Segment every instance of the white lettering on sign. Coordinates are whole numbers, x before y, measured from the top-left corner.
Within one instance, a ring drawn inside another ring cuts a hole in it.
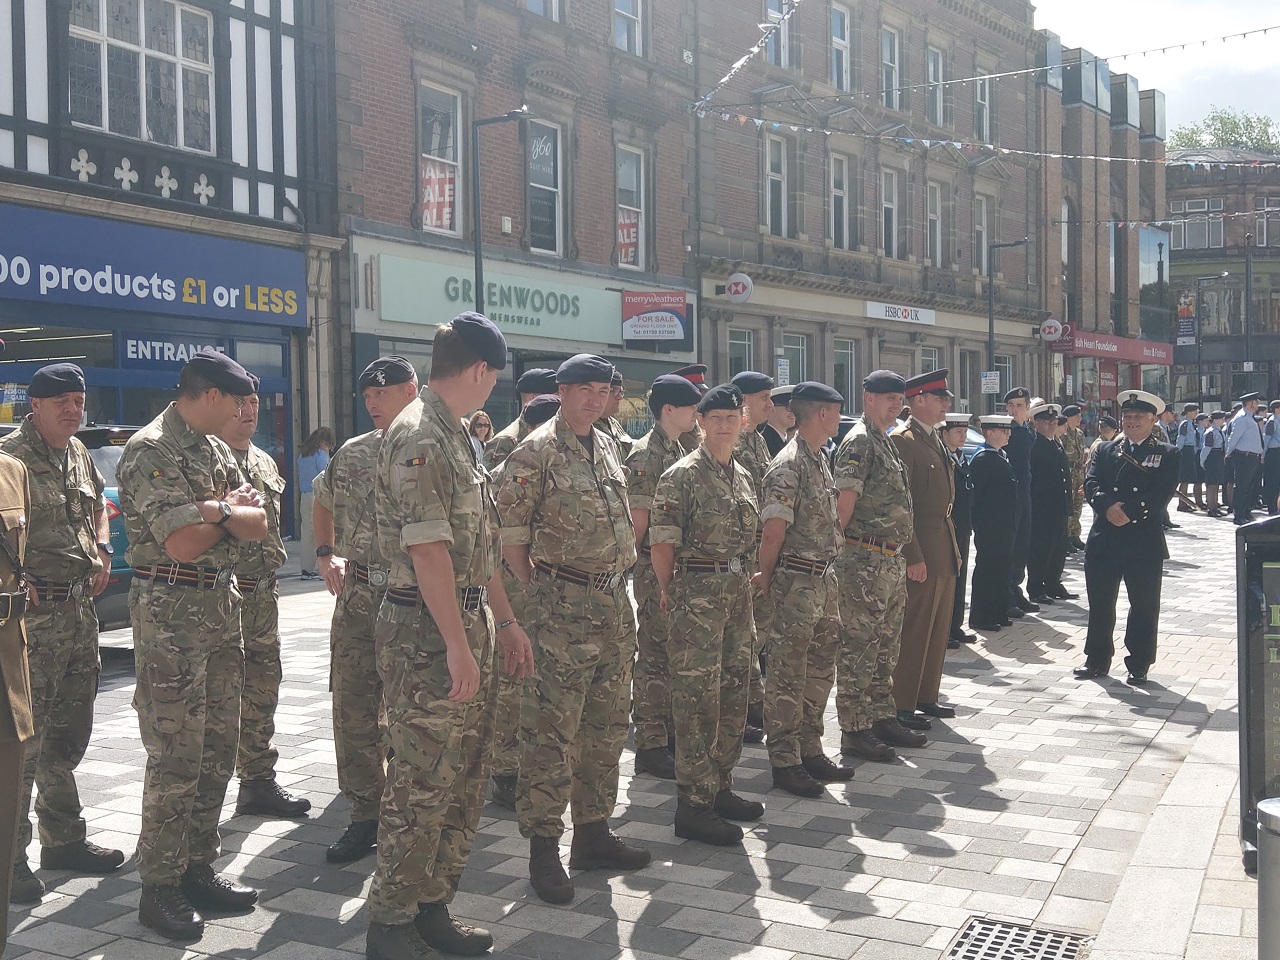
[[[219,345],[215,345],[154,340],[145,340],[129,338],[125,343],[126,358],[132,360],[184,363],[199,352],[214,352],[225,353],[226,349]]]
[[[867,302],[866,315],[873,319],[931,325],[936,324],[936,312],[930,309],[899,305],[874,302]]]

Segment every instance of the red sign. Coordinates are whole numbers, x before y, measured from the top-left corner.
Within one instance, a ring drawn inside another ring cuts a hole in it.
[[[619,265],[634,266],[639,266],[639,236],[640,212],[635,209],[619,206],[617,210],[617,241],[618,261]]]
[[[457,231],[456,210],[456,165],[428,156],[421,156],[420,169],[422,200],[422,227],[426,229]]]
[[[1084,332],[1064,323],[1062,337],[1050,345],[1052,351],[1078,356],[1097,356],[1124,362],[1157,365],[1173,365],[1173,346],[1167,343],[1116,337],[1098,333]]]
[[[624,340],[683,340],[685,336],[687,311],[686,295],[684,291],[623,291],[622,296],[622,332]]]

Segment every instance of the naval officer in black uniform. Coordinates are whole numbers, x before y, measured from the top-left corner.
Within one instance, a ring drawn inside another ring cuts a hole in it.
[[[1178,450],[1151,435],[1159,412],[1164,406],[1162,399],[1144,391],[1126,390],[1119,395],[1123,436],[1099,446],[1091,462],[1085,483],[1085,496],[1096,515],[1086,545],[1084,565],[1089,611],[1084,665],[1074,670],[1076,679],[1091,679],[1107,674],[1114,651],[1113,634],[1119,585],[1123,580],[1131,607],[1123,639],[1129,654],[1125,659],[1130,685],[1146,684],[1148,671],[1155,659],[1163,562],[1169,556],[1161,521],[1163,509],[1178,483]]]
[[[1058,599],[1076,599],[1061,583],[1069,544],[1069,524],[1072,508],[1072,480],[1069,460],[1057,435],[1062,407],[1053,403],[1046,403],[1031,409],[1031,418],[1036,431],[1031,452],[1031,498],[1030,545],[1027,557],[1027,593],[1034,604],[1051,605]]]

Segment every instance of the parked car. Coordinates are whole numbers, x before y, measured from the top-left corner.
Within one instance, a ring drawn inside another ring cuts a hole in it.
[[[120,507],[116,477],[116,468],[126,442],[139,428],[135,426],[108,425],[104,426],[90,425],[80,429],[76,435],[87,447],[94,462],[105,481],[106,510],[110,529],[110,542],[114,551],[110,578],[105,591],[94,600],[101,629],[123,626],[129,624],[128,593],[133,571],[124,557],[128,544],[123,515]]]

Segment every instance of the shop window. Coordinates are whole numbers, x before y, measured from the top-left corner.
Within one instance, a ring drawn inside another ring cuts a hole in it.
[[[276,342],[265,342],[242,340],[237,340],[235,344],[235,358],[245,369],[263,379],[287,378],[289,374],[286,368],[284,344]]]
[[[71,0],[67,54],[69,116],[73,122],[122,136],[205,153],[214,153],[214,83],[212,54],[213,20],[209,12],[166,0]]]
[[[783,334],[783,359],[787,360],[789,364],[790,383],[799,383],[808,380],[809,337],[802,334]]]
[[[453,234],[460,233],[460,210],[459,191],[462,182],[458,133],[460,126],[460,98],[457,94],[425,84],[419,87],[420,214],[423,230]]]
[[[616,150],[616,209],[617,257],[619,266],[642,270],[645,266],[645,253],[647,222],[647,195],[645,187],[645,154],[636,148],[619,145]]]
[[[830,206],[830,235],[833,244],[837,249],[851,250],[855,244],[852,220],[852,206],[850,202],[850,163],[848,157],[832,156],[831,163]]]
[[[771,34],[766,44],[766,61],[772,65],[785,68],[789,66],[789,21],[784,19],[789,7],[789,0],[766,0],[766,21],[769,25],[780,24],[777,30]]]
[[[860,408],[861,389],[857,379],[856,349],[857,345],[856,341],[849,339],[835,339],[833,348],[834,362],[833,378],[834,386],[845,398],[844,410],[848,413]]]
[[[789,197],[787,143],[781,137],[767,136],[765,141],[766,157],[766,186],[765,209],[766,224],[771,235],[782,237],[788,236],[788,203]]]
[[[563,200],[561,154],[561,130],[557,126],[539,121],[531,121],[528,125],[526,160],[528,177],[529,241],[532,250],[561,256],[563,249]]]
[[[644,56],[642,8],[642,0],[614,0],[614,45],[619,49],[637,56]]]
[[[900,57],[899,36],[896,30],[883,28],[881,32],[881,73],[883,102],[886,108],[896,110],[900,108],[901,100],[899,85],[900,67]]]
[[[728,332],[728,347],[729,377],[733,376],[744,371],[754,370],[754,336],[752,331],[731,329]]]
[[[926,98],[926,118],[931,124],[942,125],[944,121],[944,94],[945,88],[943,84],[943,54],[941,50],[930,47],[927,51],[926,59],[927,79],[928,84]]]
[[[834,3],[831,9],[831,36],[832,52],[831,83],[838,91],[851,91],[851,71],[852,67],[851,52],[851,17],[848,8]]]

